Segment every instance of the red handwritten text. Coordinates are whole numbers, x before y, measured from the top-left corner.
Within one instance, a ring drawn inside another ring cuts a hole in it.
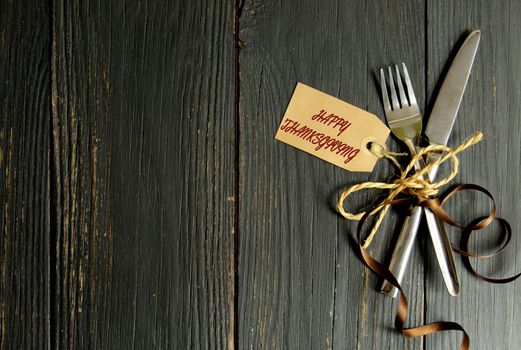
[[[299,122],[287,118],[282,123],[280,129],[285,132],[296,136],[317,146],[313,149],[316,151],[322,150],[327,150],[340,156],[345,158],[344,163],[345,164],[349,163],[360,151],[360,150],[344,143],[341,141],[319,132],[305,125],[301,125]]]
[[[313,115],[311,119],[317,122],[322,123],[325,125],[330,126],[334,129],[338,128],[339,132],[338,132],[337,136],[340,136],[352,123],[347,120],[343,119],[343,118],[332,113],[326,116],[327,112],[326,110],[320,110],[317,114]]]

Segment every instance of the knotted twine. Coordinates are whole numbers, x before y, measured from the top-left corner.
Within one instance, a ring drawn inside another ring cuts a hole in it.
[[[392,202],[396,196],[402,193],[409,194],[417,198],[419,202],[427,200],[429,197],[437,195],[440,187],[450,182],[457,174],[459,166],[459,161],[456,155],[471,146],[482,140],[483,136],[482,132],[477,132],[456,148],[452,149],[446,146],[438,145],[433,144],[419,150],[411,159],[409,163],[398,178],[391,183],[375,182],[365,182],[349,187],[342,192],[337,205],[337,209],[342,216],[350,220],[359,220],[367,213],[364,211],[354,214],[345,211],[344,207],[344,203],[348,196],[355,192],[365,189],[386,189],[390,191],[387,197],[370,211],[368,215],[370,216],[380,212],[378,217],[369,235],[362,246],[365,249],[367,249],[375,235]],[[438,166],[449,159],[452,161],[452,168],[450,174],[439,182],[430,183],[422,178],[433,168]],[[427,165],[419,171],[409,175],[415,164],[421,160],[426,155],[434,155],[440,152],[445,152],[445,154]],[[393,156],[399,154],[388,152],[383,145],[376,144],[377,149],[372,148],[374,154],[391,159],[399,168],[399,164]],[[374,143],[371,147],[375,147]]]
[[[384,266],[372,257],[367,250],[388,210],[392,205],[403,204],[410,204],[422,206],[431,210],[442,221],[451,225],[463,228],[462,249],[453,248],[454,251],[462,255],[465,263],[477,277],[491,283],[509,283],[520,277],[521,273],[511,277],[500,279],[486,277],[478,273],[470,264],[469,257],[481,259],[492,257],[503,251],[510,241],[512,233],[509,223],[504,219],[496,217],[496,206],[491,193],[482,187],[474,184],[464,184],[457,186],[441,200],[437,197],[441,187],[449,183],[457,175],[459,168],[459,161],[457,154],[481,141],[483,137],[482,132],[477,132],[455,148],[434,144],[419,149],[403,171],[395,157],[405,154],[388,152],[385,145],[373,144],[370,151],[380,158],[385,157],[392,161],[401,171],[400,176],[390,183],[376,182],[364,182],[347,188],[341,193],[337,205],[338,212],[345,218],[351,220],[360,220],[356,231],[360,239],[363,224],[368,217],[377,214],[377,218],[363,244],[359,244],[360,253],[364,262],[374,273],[388,281],[400,291],[400,301],[397,307],[395,322],[395,327],[405,337],[416,337],[449,330],[457,330],[463,332],[463,338],[459,350],[467,350],[470,346],[469,336],[460,324],[453,322],[437,322],[410,328],[404,328],[407,316],[408,303],[402,288],[393,274]],[[456,193],[465,190],[474,190],[484,193],[492,200],[492,209],[488,215],[478,218],[468,225],[464,226],[453,220],[443,208],[442,204]],[[490,225],[494,220],[498,220],[506,229],[507,239],[500,249],[494,253],[486,255],[473,254],[467,251],[468,242],[473,231],[482,229]],[[344,209],[344,202],[351,194],[364,189],[380,189],[389,190],[388,196],[370,210],[352,214]],[[452,166],[449,175],[437,182],[429,182],[427,175],[433,167],[437,167],[450,159]],[[433,160],[420,170],[412,173],[416,163],[422,161],[426,156]],[[407,194],[408,198],[395,199],[400,194]]]

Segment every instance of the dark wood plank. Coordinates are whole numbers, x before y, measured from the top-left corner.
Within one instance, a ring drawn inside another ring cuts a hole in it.
[[[366,25],[364,31],[357,35],[366,37],[367,67],[366,71],[368,82],[366,97],[366,108],[385,119],[380,94],[378,72],[380,68],[393,64],[406,63],[421,112],[424,112],[425,88],[424,63],[425,53],[425,6],[424,1],[391,2],[369,1],[367,5]],[[394,328],[394,320],[397,301],[376,291],[382,282],[373,277],[372,272],[366,271],[365,284],[365,304],[362,304],[364,312],[359,322],[359,349],[423,349],[423,338],[404,339]],[[415,247],[402,284],[409,301],[409,309],[407,326],[416,326],[424,323],[424,261],[423,254],[424,240],[419,239]],[[388,215],[387,224],[379,230],[380,240],[374,243],[373,250],[383,263],[388,264],[403,218],[393,211]],[[396,171],[389,161],[381,161],[371,176],[371,181],[387,181],[391,173]],[[407,151],[403,144],[391,135],[387,145],[392,151]],[[426,232],[423,223],[419,232]],[[356,225],[349,223],[350,227],[354,230]],[[375,192],[369,195],[375,198]]]
[[[432,96],[439,78],[454,47],[470,29],[480,28],[482,32],[481,43],[450,142],[455,145],[479,129],[485,133],[485,140],[461,156],[461,168],[458,181],[476,183],[489,189],[496,198],[499,215],[509,220],[516,234],[521,225],[520,206],[518,199],[520,188],[519,166],[521,137],[519,132],[521,107],[520,92],[521,70],[521,46],[518,39],[521,34],[521,25],[518,20],[521,13],[521,5],[515,1],[490,2],[486,1],[428,1],[428,42],[428,95]],[[472,349],[515,349],[521,342],[521,335],[518,331],[521,327],[521,305],[518,291],[520,287],[519,281],[506,285],[492,285],[478,280],[459,262],[458,266],[461,280],[461,296],[451,298],[442,286],[441,277],[436,267],[427,269],[426,319],[431,320],[448,319],[459,322],[470,332]],[[521,239],[514,239],[509,249],[501,256],[490,262],[476,264],[481,272],[499,277],[512,275],[521,269],[517,256],[521,245]],[[455,201],[451,208],[456,217],[467,218],[482,214],[488,210],[487,198],[477,195],[466,195]],[[427,349],[455,348],[461,339],[459,333],[430,336],[426,341]],[[475,241],[475,248],[484,248],[487,243],[497,243],[497,238],[484,241],[483,233]],[[495,226],[488,234],[499,231],[499,226]],[[451,231],[458,237],[456,229]]]
[[[55,294],[56,318],[53,348],[189,349],[233,347],[235,168],[234,73],[233,4],[228,1],[135,2],[131,1],[54,1],[53,6],[53,103],[54,163],[56,178],[56,203],[57,249]]]
[[[419,101],[424,99],[424,2],[391,2],[383,6],[380,2],[331,1],[271,2],[244,1],[240,22],[240,39],[245,45],[240,54],[240,199],[239,222],[240,244],[239,269],[239,347],[243,349],[256,348],[298,348],[302,349],[349,348],[377,349],[421,347],[421,340],[404,340],[392,327],[394,315],[394,300],[376,293],[377,281],[363,266],[353,248],[355,223],[342,221],[333,209],[341,187],[370,179],[383,181],[393,172],[388,162],[380,162],[372,174],[351,174],[288,146],[275,142],[273,138],[296,82],[300,81],[383,116],[375,77],[377,69],[388,64],[404,61],[408,63],[416,85]],[[412,324],[421,322],[423,317],[423,267],[417,250],[405,285],[411,298]],[[383,251],[388,247],[397,220],[390,218],[383,227],[374,251],[379,258],[384,259]],[[363,196],[353,203],[355,207],[373,198],[372,194]]]
[[[0,201],[2,206],[0,244],[0,349],[16,349],[29,348],[48,349],[50,333],[50,259],[50,224],[49,220],[50,200],[49,170],[50,136],[50,113],[51,109],[49,88],[50,72],[50,25],[47,1],[18,1],[0,3],[0,73],[2,77],[0,85]]]

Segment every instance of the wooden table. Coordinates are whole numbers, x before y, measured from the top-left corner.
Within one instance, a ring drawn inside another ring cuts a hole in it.
[[[380,161],[372,174],[349,173],[273,139],[296,82],[300,81],[383,117],[376,76],[379,67],[406,61],[422,109],[427,115],[457,45],[471,28],[482,28],[482,40],[450,143],[455,146],[479,129],[485,133],[486,140],[461,155],[461,169],[456,181],[482,184],[496,197],[499,215],[510,220],[516,234],[521,226],[519,165],[521,157],[521,3],[517,1],[309,1],[189,1],[19,0],[0,5],[0,199],[2,203],[0,246],[0,349],[458,349],[462,333],[454,332],[406,340],[392,327],[396,301],[377,292],[379,280],[362,265],[354,240],[356,223],[345,221],[333,210],[340,191],[346,185],[369,180],[386,180],[393,172],[389,162]],[[410,304],[409,326],[440,320],[460,322],[470,334],[473,349],[518,349],[521,342],[521,281],[497,286],[477,280],[457,258],[462,290],[459,297],[450,297],[444,287],[429,240],[422,229],[404,285]],[[521,240],[516,237],[503,256],[476,265],[481,272],[503,277],[521,271]],[[452,203],[451,214],[462,220],[484,213],[490,203],[480,194],[465,194]],[[386,262],[401,220],[395,212],[386,219],[371,252]],[[473,239],[476,249],[483,250],[502,239],[499,234]],[[352,206],[370,202],[374,194],[360,195]],[[392,150],[403,149],[394,138],[387,143]],[[455,243],[460,231],[449,229]]]

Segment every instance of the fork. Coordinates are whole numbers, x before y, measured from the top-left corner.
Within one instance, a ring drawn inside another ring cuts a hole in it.
[[[384,70],[380,69],[380,79],[382,98],[387,122],[393,134],[407,145],[412,158],[415,155],[422,129],[422,118],[412,86],[406,66],[402,62],[402,68],[407,94],[404,89],[399,68],[395,66],[396,83],[394,80],[392,68],[388,66],[389,88],[391,99],[389,99],[385,77]],[[447,235],[444,230],[444,226],[428,209],[424,209],[430,234],[433,241],[436,253],[444,281],[450,294],[455,295],[459,294],[459,284],[454,259],[450,245],[445,244]],[[395,276],[397,281],[401,284],[418,230],[411,229],[418,226],[423,208],[416,206],[405,219],[388,268]],[[385,280],[382,285],[381,292],[396,297],[398,290]],[[420,159],[415,165],[416,172],[426,166],[424,161]],[[395,88],[398,87],[398,95]],[[429,180],[425,175],[424,179]]]

